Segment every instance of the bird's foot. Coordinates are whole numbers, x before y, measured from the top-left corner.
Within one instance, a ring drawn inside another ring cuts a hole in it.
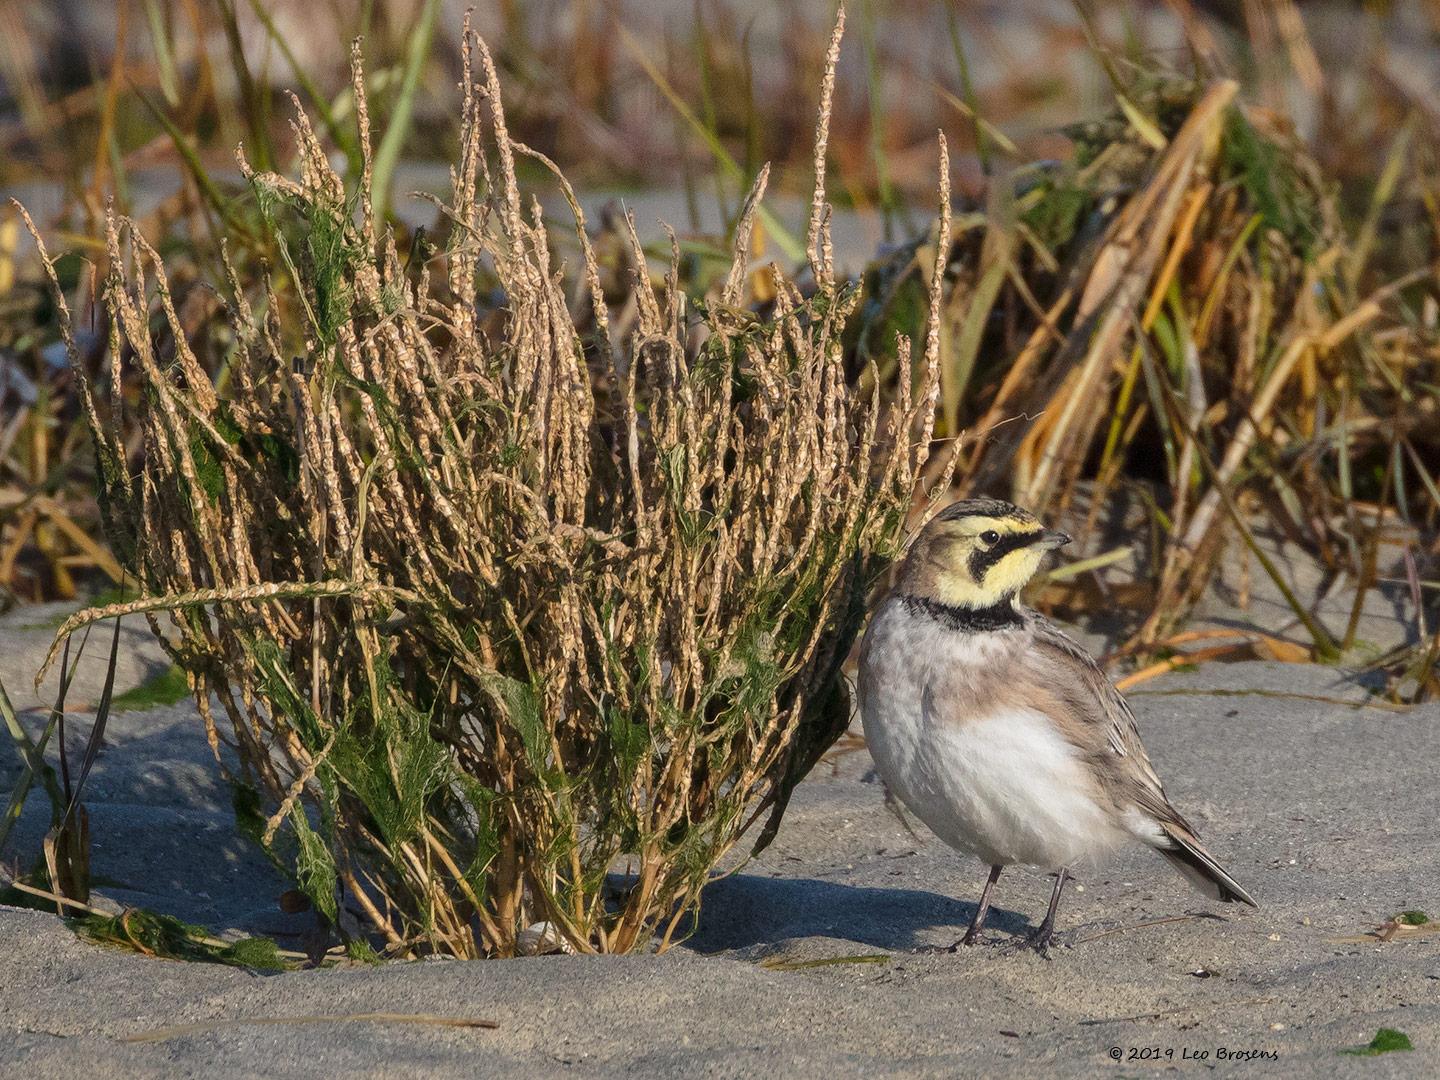
[[[917,947],[912,951],[917,954],[933,955],[944,954],[954,954],[966,948],[980,944],[980,933],[971,928],[960,939],[948,946],[930,945]]]
[[[1042,924],[1039,928],[1027,935],[1013,939],[1003,947],[1003,952],[1016,953],[1026,950],[1032,950],[1045,959],[1051,959],[1050,952],[1051,947],[1063,947],[1068,948],[1072,946],[1074,935],[1070,932],[1055,933],[1053,927]]]
[[[913,953],[919,955],[945,955],[957,953],[964,939],[948,946],[934,945],[926,945],[917,947],[912,950]]]

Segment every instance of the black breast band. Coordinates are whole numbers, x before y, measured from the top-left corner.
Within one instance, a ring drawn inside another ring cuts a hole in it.
[[[906,595],[902,598],[908,610],[927,615],[950,629],[965,632],[977,632],[1016,628],[1023,624],[1025,618],[1016,610],[1012,597],[1007,597],[993,605],[983,608],[969,608],[947,604],[928,598]]]

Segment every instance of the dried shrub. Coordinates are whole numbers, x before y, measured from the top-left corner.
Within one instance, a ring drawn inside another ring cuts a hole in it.
[[[855,293],[834,279],[823,188],[826,130],[841,28],[837,26],[822,94],[809,248],[815,288],[807,295],[772,267],[775,301],[762,318],[744,306],[751,221],[767,180],[762,170],[736,235],[734,265],[718,295],[692,302],[678,287],[677,252],[664,287],[653,289],[633,223],[629,227],[640,319],[627,340],[612,343],[582,214],[571,196],[589,312],[571,312],[537,203],[521,200],[508,133],[489,51],[466,30],[462,151],[443,213],[453,229],[441,255],[408,267],[371,208],[368,122],[357,52],[355,84],[364,172],[358,191],[346,191],[302,112],[294,125],[303,159],[300,181],[247,170],[287,271],[249,290],[232,270],[227,311],[235,347],[221,380],[212,383],[188,350],[158,254],[124,218],[108,225],[109,385],[122,386],[122,358],[144,386],[136,415],[117,399],[102,419],[86,388],[111,538],[144,588],[142,600],[79,614],[60,633],[105,616],[141,612],[191,681],[217,758],[231,767],[240,822],[293,873],[315,906],[364,947],[345,905],[357,909],[390,954],[510,955],[536,922],[572,950],[620,952],[677,932],[716,863],[767,810],[766,842],[793,786],[849,721],[840,667],[861,621],[866,587],[898,541],[927,450],[938,385],[939,268],[924,356],[894,402],[850,389],[840,339]],[[119,439],[122,422],[143,430],[143,472],[132,480]],[[491,276],[505,298],[494,320],[479,315],[477,279]],[[949,194],[941,142],[941,251],[946,248]]]
[[[957,214],[944,303],[939,432],[971,432],[956,473],[957,494],[997,493],[1053,518],[1064,518],[1097,570],[1134,551],[1139,577],[1052,590],[1070,612],[1124,614],[1130,652],[1161,651],[1228,561],[1246,561],[1286,599],[1318,659],[1332,660],[1352,650],[1361,603],[1376,581],[1376,552],[1401,523],[1413,529],[1422,572],[1434,562],[1440,505],[1436,482],[1437,275],[1394,237],[1378,242],[1374,231],[1406,160],[1408,136],[1397,141],[1364,223],[1346,222],[1332,180],[1285,130],[1237,101],[1237,84],[1150,76],[1118,89],[1122,106],[1107,120],[1076,129],[1074,165],[1027,168],[1019,182],[998,182],[988,207]],[[934,255],[918,242],[867,273],[866,300],[848,333],[856,378],[869,360],[890,381],[895,333],[922,333],[925,272]],[[1357,583],[1350,625],[1325,626],[1297,593],[1290,568],[1276,564],[1254,535],[1262,531],[1302,544],[1326,569]],[[1433,679],[1428,661],[1416,677],[1422,686]]]

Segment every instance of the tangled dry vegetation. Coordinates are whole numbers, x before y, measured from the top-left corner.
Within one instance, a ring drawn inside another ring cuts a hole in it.
[[[957,215],[942,315],[940,434],[971,433],[955,474],[959,493],[1002,493],[1048,517],[1064,517],[1094,553],[1091,570],[1136,551],[1143,573],[1127,586],[1092,588],[1077,565],[1051,597],[1077,611],[1127,612],[1133,637],[1123,652],[1163,650],[1224,561],[1249,559],[1285,599],[1314,659],[1337,660],[1355,644],[1358,613],[1382,566],[1404,550],[1417,624],[1412,647],[1382,658],[1413,699],[1440,692],[1420,580],[1437,563],[1440,349],[1440,281],[1436,272],[1436,204],[1415,199],[1405,230],[1396,193],[1417,156],[1409,126],[1400,129],[1365,213],[1356,225],[1343,222],[1334,188],[1292,137],[1263,127],[1234,100],[1237,84],[1223,79],[1206,85],[1149,77],[1116,88],[1122,107],[1112,119],[1077,132],[1076,166],[1034,168],[1013,191],[995,191],[988,206]],[[851,329],[854,376],[871,360],[886,379],[894,332],[920,333],[930,242],[920,242],[869,271],[861,317]],[[1355,601],[1347,624],[1324,624],[1255,537],[1261,530],[1298,542]],[[1118,530],[1105,520],[1119,500],[1142,507]],[[1290,644],[1250,635],[1290,659],[1308,655]]]
[[[375,220],[369,183],[369,128],[357,47],[355,83],[364,171],[358,191],[347,192],[302,112],[295,124],[304,159],[299,182],[244,166],[274,233],[285,272],[261,281],[262,302],[233,274],[226,306],[235,355],[214,383],[189,349],[159,255],[123,218],[108,226],[109,387],[124,386],[123,361],[143,384],[141,405],[83,399],[98,451],[107,529],[143,588],[143,599],[81,614],[61,630],[120,613],[142,613],[191,680],[216,754],[233,772],[241,823],[294,874],[311,901],[363,953],[372,937],[390,954],[510,955],[528,926],[579,951],[621,952],[682,931],[711,869],[747,828],[769,817],[760,844],[772,834],[791,787],[846,726],[850,710],[839,670],[861,622],[867,586],[897,544],[927,452],[937,390],[939,273],[933,273],[931,332],[915,365],[918,390],[889,404],[847,386],[841,335],[856,294],[834,277],[824,194],[825,139],[839,28],[823,88],[809,242],[815,289],[807,296],[773,267],[774,309],[762,319],[745,309],[750,225],[767,179],[760,173],[735,239],[735,261],[717,299],[690,310],[673,261],[664,289],[637,273],[640,319],[623,341],[613,343],[579,204],[573,204],[593,334],[579,334],[537,205],[523,202],[499,89],[489,52],[467,29],[463,148],[444,215],[453,229],[443,253],[411,265]],[[477,319],[476,278],[483,264],[504,289],[503,321],[489,328]],[[143,431],[144,469],[132,480],[121,439],[131,423]],[[631,224],[633,267],[647,264]]]
[[[526,927],[580,950],[620,950],[679,931],[713,862],[753,823],[773,830],[790,788],[843,727],[846,708],[837,670],[857,629],[865,587],[896,543],[915,488],[1005,494],[1074,530],[1093,556],[1065,567],[1039,598],[1068,614],[1118,614],[1132,638],[1120,651],[1173,663],[1284,648],[1288,657],[1352,660],[1365,595],[1388,573],[1421,614],[1407,645],[1379,658],[1398,701],[1440,695],[1440,636],[1425,622],[1439,562],[1440,172],[1418,122],[1399,124],[1361,204],[1344,210],[1333,179],[1272,116],[1237,104],[1233,82],[1186,80],[1137,65],[1114,71],[1115,114],[1073,133],[1074,165],[1020,165],[951,221],[944,189],[940,224],[847,284],[834,276],[823,187],[836,42],[830,43],[805,285],[750,267],[764,172],[728,238],[733,258],[716,279],[677,256],[656,288],[628,219],[588,233],[572,193],[575,235],[547,234],[515,185],[515,155],[558,168],[506,136],[494,69],[481,45],[481,89],[469,85],[445,250],[393,238],[374,203],[368,120],[342,138],[355,170],[342,182],[300,116],[301,181],[250,171],[253,205],[224,199],[200,169],[185,258],[158,242],[173,225],[110,221],[101,333],[70,327],[69,385],[0,431],[0,448],[29,485],[1,507],[0,580],[27,543],[46,556],[55,579],[111,556],[78,525],[74,456],[46,450],[45,433],[95,433],[111,543],[149,598],[75,619],[143,611],[191,677],[203,708],[214,691],[226,710],[209,728],[236,776],[240,816],[362,953],[367,931],[391,952],[509,953]],[[1241,558],[1272,578],[1310,644],[1175,632],[1223,563]],[[1322,622],[1265,550],[1277,535],[1305,549],[1354,601],[1349,622]],[[86,286],[68,261],[47,264],[60,306]],[[230,279],[225,302],[191,284],[208,264]],[[220,224],[236,243],[224,259],[195,239]],[[975,143],[1002,155],[1001,136],[975,119]],[[970,435],[922,465],[932,436]],[[1135,550],[1139,574],[1118,582],[1110,567]],[[1125,500],[1133,506],[1119,531],[1104,515]],[[53,302],[27,291],[37,327]]]
[[[989,176],[983,197],[958,209],[940,328],[941,434],[971,433],[958,474],[961,489],[1006,494],[1067,521],[1098,560],[1069,565],[1042,597],[1066,616],[1119,615],[1107,629],[1131,639],[1119,655],[1166,656],[1193,602],[1214,586],[1217,567],[1244,562],[1253,581],[1272,575],[1295,611],[1285,655],[1360,658],[1356,616],[1323,623],[1263,552],[1281,539],[1304,550],[1358,615],[1376,587],[1406,591],[1410,610],[1435,612],[1437,525],[1440,201],[1432,108],[1404,88],[1398,24],[1379,9],[1358,18],[1370,46],[1319,61],[1307,29],[1333,27],[1332,11],[1301,19],[1285,4],[1247,7],[1248,42],[1232,41],[1207,13],[1180,4],[1190,77],[1166,67],[1164,56],[1109,44],[1096,8],[1084,4],[1044,42],[1065,68],[1109,75],[1117,107],[1109,118],[1069,130],[1073,164],[1044,164],[1059,133],[1035,142],[1037,118],[1020,103],[1075,97],[1074,76],[1058,77],[1038,99],[1030,65],[1000,72],[1001,88],[976,97],[962,40],[985,38],[986,17],[876,0],[858,19],[869,93],[836,102],[830,142],[832,185],[896,218],[898,190],[920,191],[909,147],[942,107],[954,134],[973,147],[958,175]],[[292,144],[265,122],[282,94],[239,48],[212,58],[179,7],[148,25],[159,37],[148,63],[117,41],[115,67],[84,99],[28,111],[27,143],[45,150],[38,163],[75,189],[65,225],[95,233],[110,164],[76,165],[94,136],[125,160],[112,112],[152,118],[148,137],[170,142],[188,186],[141,221],[143,231],[164,252],[180,321],[198,365],[215,375],[232,347],[206,282],[224,278],[211,237],[224,230],[240,280],[252,285],[275,250],[252,197],[203,164],[243,131],[256,168],[292,157]],[[648,78],[711,154],[722,203],[734,204],[724,177],[748,178],[762,128],[777,154],[776,187],[795,156],[796,86],[821,69],[823,41],[783,15],[784,83],[757,96],[737,15],[722,2],[696,10],[694,48],[677,63],[671,47],[621,34],[610,11],[559,2],[560,21],[527,4],[507,9],[497,62],[512,90],[511,121],[560,155],[566,129],[585,129],[586,158],[613,178],[620,159],[671,160],[653,144],[675,142],[662,124],[603,135],[617,91]],[[104,332],[80,330],[81,373],[60,362],[52,305],[28,267],[10,257],[16,222],[0,217],[0,354],[30,393],[0,386],[0,602],[70,597],[120,568],[99,537],[76,378],[88,369],[103,386]],[[848,378],[863,387],[873,359],[886,395],[895,393],[895,333],[923,341],[935,251],[933,234],[868,267],[845,334]],[[396,149],[417,109],[441,113],[451,44],[442,32],[428,58],[408,23],[367,38],[376,59],[408,52],[380,145]],[[628,286],[634,259],[623,220],[602,221],[593,243],[613,329],[623,338],[640,303]],[[1406,647],[1380,658],[1399,700],[1440,693],[1440,636],[1420,617]],[[359,182],[359,145],[335,103],[352,99],[300,64],[297,87],[344,158],[347,186]],[[727,212],[725,238],[685,237],[680,283],[692,297],[720,294],[736,216]],[[902,51],[915,33],[946,35],[955,53],[949,93]],[[1317,135],[1302,146],[1279,106],[1288,83],[1315,114]],[[332,23],[308,19],[301,53],[335,67]],[[82,260],[71,253],[56,268],[79,309],[94,303]],[[300,44],[265,15],[287,7],[254,2],[257,32],[284,56]],[[167,109],[150,91],[183,84],[189,62],[198,78],[197,100]],[[803,248],[762,212],[754,235],[788,252]],[[1225,102],[1224,72],[1248,71],[1243,104]],[[389,189],[395,154],[376,152],[375,189]],[[1214,656],[1274,651],[1255,633]],[[140,431],[131,426],[124,445],[132,463],[141,453]],[[1118,503],[1132,507],[1121,528],[1103,520]],[[482,319],[493,317],[490,282],[480,288]],[[760,309],[771,290],[763,279],[748,294]],[[245,37],[229,10],[227,38]],[[578,310],[582,335],[597,327]],[[238,102],[223,87],[249,88]]]

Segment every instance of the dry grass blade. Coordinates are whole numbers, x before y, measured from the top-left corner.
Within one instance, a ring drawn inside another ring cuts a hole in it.
[[[941,359],[943,433],[972,432],[955,468],[957,492],[999,494],[1064,522],[1090,556],[1056,576],[1094,579],[1039,594],[1071,613],[1098,600],[1123,619],[1135,651],[1156,650],[1209,588],[1227,551],[1243,544],[1310,633],[1317,657],[1333,658],[1341,646],[1300,600],[1304,593],[1265,549],[1278,535],[1307,548],[1328,572],[1347,571],[1362,581],[1351,611],[1359,612],[1375,572],[1352,509],[1361,488],[1371,500],[1387,502],[1428,541],[1440,516],[1432,474],[1436,356],[1434,266],[1375,269],[1376,257],[1354,254],[1332,186],[1294,138],[1238,101],[1234,81],[1198,84],[1139,68],[1131,79],[1114,70],[1120,104],[1111,118],[1075,129],[1076,167],[1028,166],[987,199],[995,211],[962,213],[943,267],[946,320]],[[907,402],[902,348],[884,341],[897,329],[915,343],[926,332],[917,300],[929,287],[927,246],[917,243],[868,269],[860,325],[852,329],[852,375],[863,387],[872,362],[894,401]],[[1356,241],[1367,251],[1398,190],[1405,146],[1397,144]],[[1138,536],[1133,563],[1145,579],[1115,586],[1100,575],[1120,536]],[[1429,671],[1423,653],[1412,652],[1391,669]],[[1408,438],[1424,431],[1425,452],[1409,447]]]
[[[119,1037],[120,1041],[132,1043],[149,1043],[249,1026],[273,1026],[369,1023],[473,1029],[496,1029],[501,1026],[498,1022],[486,1019],[413,1013],[369,1012],[326,1015],[321,1014],[279,1017],[240,1017],[158,1028]]]
[[[23,771],[14,783],[4,818],[0,822],[0,850],[19,819],[32,784],[38,778],[44,786],[52,807],[52,824],[58,821],[61,808],[66,800],[52,769],[46,765],[44,758],[45,749],[56,727],[56,718],[54,714],[38,740],[32,740],[20,722],[4,685],[0,681],[0,713],[21,762]]]
[[[346,189],[303,113],[295,115],[298,180],[242,165],[289,279],[282,285],[231,277],[234,353],[222,393],[192,360],[162,260],[130,220],[110,218],[104,302],[118,354],[144,393],[98,422],[97,443],[113,447],[123,426],[141,431],[144,471],[107,470],[101,480],[112,535],[143,591],[139,600],[76,614],[56,640],[100,618],[143,613],[192,684],[214,748],[232,748],[239,824],[285,862],[320,914],[339,923],[342,904],[365,913],[367,937],[390,954],[512,955],[524,929],[543,922],[575,952],[631,951],[656,934],[668,945],[718,862],[765,806],[774,828],[788,792],[843,730],[850,714],[840,667],[859,628],[868,584],[895,549],[926,457],[938,378],[936,334],[929,335],[914,407],[886,418],[877,394],[850,390],[841,335],[858,298],[832,276],[822,177],[817,177],[813,294],[774,271],[775,302],[763,317],[689,303],[674,254],[664,287],[655,288],[633,224],[627,228],[638,314],[627,332],[600,343],[576,329],[538,206],[520,190],[495,64],[483,42],[466,33],[462,147],[445,216],[454,231],[436,259],[405,266],[365,189]],[[594,323],[610,338],[593,252],[576,215]],[[815,141],[822,165],[839,35],[837,25]],[[482,322],[475,311],[478,280],[504,293],[503,316]],[[355,77],[361,162],[371,160],[364,79]],[[738,242],[728,299],[738,300],[749,244]],[[758,215],[764,171],[736,235]]]

